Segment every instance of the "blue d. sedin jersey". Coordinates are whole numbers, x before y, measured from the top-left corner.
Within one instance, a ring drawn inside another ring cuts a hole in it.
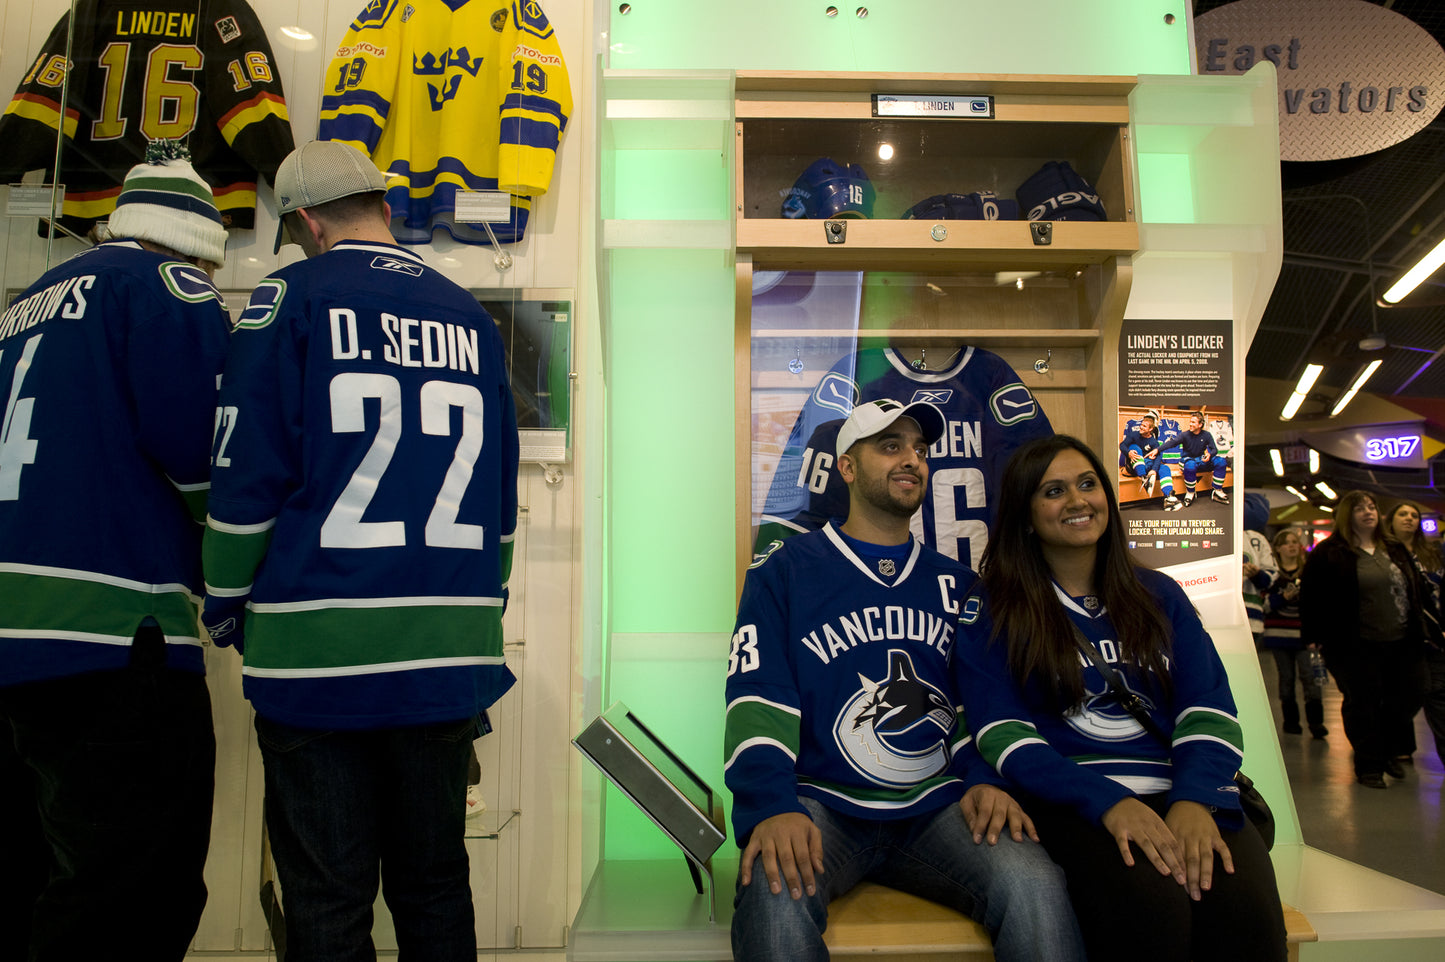
[[[770,486],[755,544],[755,556],[764,553],[771,542],[801,531],[814,530],[830,518],[847,517],[847,490],[834,465],[837,431],[856,403],[889,397],[905,404],[928,400],[945,415],[946,432],[929,450],[930,480],[921,510],[913,519],[914,532],[927,546],[976,569],[985,547],[1004,465],[1014,450],[1031,440],[1054,434],[1050,421],[1012,368],[996,354],[974,347],[964,347],[951,365],[940,371],[916,371],[891,348],[865,348],[842,359],[820,380],[797,418]]]
[[[244,692],[262,715],[300,727],[366,729],[466,718],[495,701],[515,680],[504,664],[500,625],[516,521],[517,428],[500,338],[492,320],[472,296],[401,247],[346,241],[319,256],[284,268],[259,283],[236,327],[216,417],[213,487],[205,545],[206,624],[219,644],[244,634]]]
[[[856,817],[888,819],[921,815],[958,800],[973,781],[995,781],[957,723],[959,711],[949,673],[959,603],[976,576],[971,571],[912,540],[894,557],[864,557],[832,525],[789,539],[748,570],[734,633],[726,683],[725,780],[734,797],[733,832],[740,847],[758,822],[784,812],[803,812],[799,794]]]
[[[208,456],[218,377],[226,355],[229,323],[220,295],[202,270],[129,241],[115,241],[89,249],[45,273],[0,315],[0,599],[0,686],[125,667],[130,661],[130,642],[144,618],[153,617],[166,637],[169,666],[202,673],[201,641],[196,625],[202,529],[209,475]]]

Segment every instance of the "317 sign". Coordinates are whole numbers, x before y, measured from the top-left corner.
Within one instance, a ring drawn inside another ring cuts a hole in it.
[[[1365,456],[1372,461],[1402,459],[1410,457],[1418,450],[1421,439],[1417,434],[1390,438],[1373,438],[1365,441]]]

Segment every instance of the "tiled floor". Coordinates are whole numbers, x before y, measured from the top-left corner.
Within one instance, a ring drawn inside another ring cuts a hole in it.
[[[1445,785],[1445,772],[1422,716],[1416,716],[1417,750],[1403,782],[1387,778],[1390,787],[1384,792],[1355,784],[1350,750],[1339,716],[1341,695],[1331,681],[1325,693],[1325,720],[1331,734],[1324,740],[1314,740],[1308,734],[1279,736],[1305,843],[1445,895],[1445,827],[1442,823],[1442,789]],[[1260,662],[1278,724],[1279,716],[1274,659],[1266,654]]]

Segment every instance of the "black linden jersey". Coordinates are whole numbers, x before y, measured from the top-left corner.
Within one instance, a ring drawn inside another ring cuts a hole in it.
[[[5,144],[0,176],[13,183],[28,171],[53,166],[57,130],[65,133],[59,180],[66,188],[61,225],[80,235],[112,212],[127,171],[144,159],[149,140],[180,139],[188,146],[194,166],[210,185],[227,227],[253,228],[258,171],[270,179],[294,145],[279,76],[265,32],[245,0],[77,0],[69,88],[65,53],[70,14],[61,17],[0,118],[0,142]]]

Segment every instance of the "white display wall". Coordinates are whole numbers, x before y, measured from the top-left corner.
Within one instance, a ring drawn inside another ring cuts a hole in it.
[[[587,374],[596,364],[593,310],[578,271],[591,243],[579,225],[591,222],[588,154],[592,63],[586,0],[546,0],[544,8],[557,33],[571,77],[575,109],[561,143],[551,189],[535,201],[525,241],[509,247],[511,267],[499,270],[492,250],[442,240],[419,250],[427,261],[466,288],[574,290],[572,322],[575,333],[572,457],[550,484],[539,464],[523,464],[519,483],[522,508],[504,634],[507,656],[520,682],[491,712],[495,732],[477,743],[488,811],[469,832],[469,841],[479,944],[483,948],[560,948],[579,899],[581,818],[568,800],[578,795],[579,763],[568,741],[583,719],[573,695],[583,624],[581,482],[587,463],[589,412],[601,409],[601,383]],[[205,878],[211,895],[194,946],[204,952],[262,951],[269,947],[258,895],[263,869],[261,837],[262,771],[248,705],[240,694],[240,659],[230,649],[208,649],[207,661],[218,746],[212,845]],[[250,0],[266,32],[285,91],[294,138],[298,144],[315,138],[324,74],[338,41],[367,0]],[[255,231],[230,234],[225,265],[215,278],[230,300],[241,300],[265,274],[302,256],[295,246],[274,255],[275,205],[269,185],[260,187]],[[0,5],[0,95],[9,98],[68,4],[54,0],[4,0]],[[51,245],[37,236],[34,217],[15,217],[0,225],[0,274],[7,289],[24,288],[48,268],[81,249],[82,243],[64,238]],[[383,951],[394,946],[384,905],[378,902],[377,945]],[[301,26],[314,39],[299,42],[279,32],[282,26]],[[25,182],[42,182],[34,172]]]

